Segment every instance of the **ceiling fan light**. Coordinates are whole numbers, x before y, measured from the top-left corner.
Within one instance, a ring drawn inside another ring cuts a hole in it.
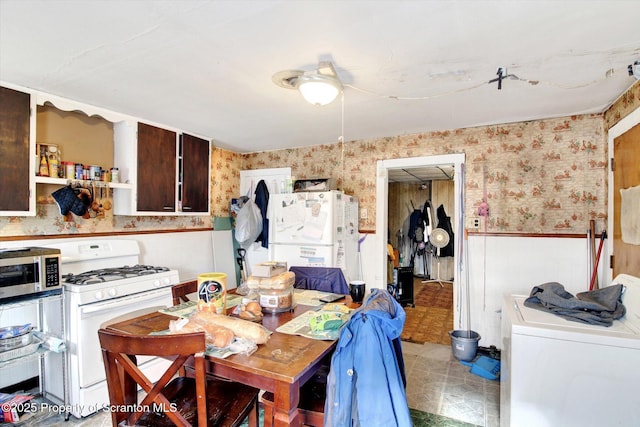
[[[334,101],[338,95],[342,90],[342,86],[339,80],[333,76],[318,74],[312,74],[308,75],[302,75],[296,79],[296,87],[300,92],[306,101],[312,104],[322,106],[326,105]]]

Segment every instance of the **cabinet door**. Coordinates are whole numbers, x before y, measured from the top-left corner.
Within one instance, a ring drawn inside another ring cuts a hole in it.
[[[209,141],[186,134],[182,134],[182,141],[182,211],[186,213],[195,212],[208,212],[209,208],[209,177],[210,173],[209,168],[210,145]]]
[[[138,127],[138,162],[137,185],[137,211],[163,212],[175,212],[176,190],[176,132],[170,131],[139,122]]]
[[[6,88],[0,86],[0,188],[0,211],[29,211],[30,171],[29,163],[32,159],[29,147],[30,141],[30,95],[25,93]]]

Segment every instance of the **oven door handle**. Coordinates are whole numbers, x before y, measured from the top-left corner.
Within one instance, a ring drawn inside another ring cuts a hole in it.
[[[105,310],[115,306],[119,308],[123,308],[130,305],[138,305],[140,302],[159,298],[167,294],[167,289],[145,292],[120,298],[108,300],[102,303],[96,303],[90,304],[81,308],[81,314],[89,314]]]

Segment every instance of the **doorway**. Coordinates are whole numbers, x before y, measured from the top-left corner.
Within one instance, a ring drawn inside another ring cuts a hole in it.
[[[466,270],[465,262],[462,258],[464,241],[464,199],[463,195],[464,183],[464,163],[465,157],[464,153],[444,155],[385,160],[378,161],[377,174],[376,225],[376,250],[380,257],[376,265],[377,270],[376,275],[384,280],[388,277],[387,250],[387,243],[389,235],[389,191],[390,177],[397,176],[398,171],[408,171],[418,176],[424,173],[439,173],[443,170],[452,170],[453,190],[453,204],[452,211],[446,214],[450,217],[454,236],[454,243],[453,256],[450,260],[451,268],[449,274],[441,268],[441,278],[449,280],[453,279],[453,283],[448,283],[453,294],[453,323],[454,329],[461,327],[464,314],[461,309],[461,305],[464,301],[460,290],[465,289],[466,278],[462,277],[462,272]],[[438,282],[422,284],[422,277],[415,281],[415,289],[419,291],[422,285],[440,287]],[[427,273],[433,278],[436,272],[433,268]],[[433,207],[434,214],[439,206]],[[437,264],[427,261],[433,267]],[[424,199],[418,203],[424,205]],[[420,179],[416,179],[415,183],[419,183]]]
[[[640,108],[637,108],[621,120],[608,131],[608,149],[609,155],[615,162],[615,168],[609,168],[608,191],[608,222],[607,229],[613,232],[611,238],[607,239],[607,247],[608,255],[613,255],[613,264],[607,270],[607,282],[611,282],[616,275],[623,273],[634,275],[638,274],[637,258],[639,250],[637,245],[625,243],[622,237],[621,197],[620,188],[629,189],[639,186],[640,178],[637,166],[638,150],[637,140],[640,133]],[[628,217],[632,215],[625,213]],[[606,255],[602,258],[606,259]]]

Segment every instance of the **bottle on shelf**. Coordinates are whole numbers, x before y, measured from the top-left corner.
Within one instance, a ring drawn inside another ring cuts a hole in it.
[[[62,162],[64,166],[65,173],[64,178],[69,179],[74,179],[75,177],[75,162],[66,161]]]
[[[40,156],[39,175],[42,176],[48,177],[49,175],[49,167],[48,160],[46,155],[47,154],[43,152]]]
[[[60,172],[60,153],[58,149],[55,145],[50,145],[48,148],[48,162],[49,172],[48,176],[55,178],[60,177],[59,170]]]

